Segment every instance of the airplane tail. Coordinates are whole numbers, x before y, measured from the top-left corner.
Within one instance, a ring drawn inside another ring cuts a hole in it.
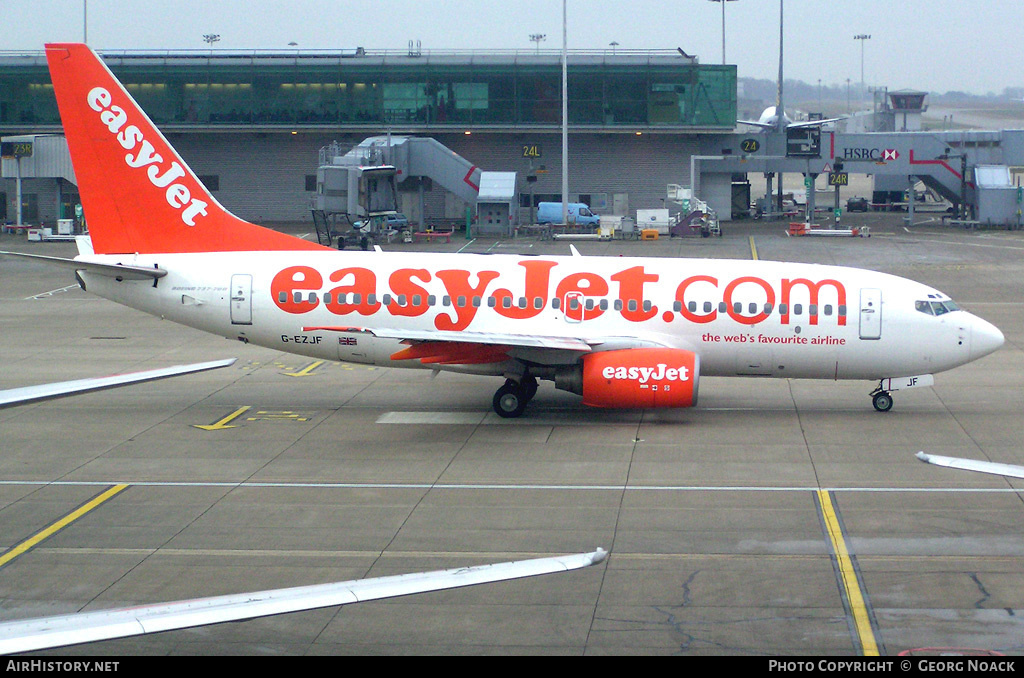
[[[322,249],[318,244],[249,223],[228,212],[214,198],[97,55],[85,44],[46,44],[46,56],[94,250],[98,254]]]

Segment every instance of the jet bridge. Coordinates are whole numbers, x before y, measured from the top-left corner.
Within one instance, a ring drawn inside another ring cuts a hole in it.
[[[318,172],[317,208],[331,214],[361,215],[350,194],[330,193],[330,186],[338,187],[348,181],[346,177],[352,168],[385,165],[394,167],[395,180],[400,190],[412,187],[419,192],[419,220],[421,223],[424,209],[424,192],[431,183],[436,183],[468,205],[476,204],[482,170],[432,138],[385,135],[367,138],[346,152],[335,142],[321,150]]]
[[[795,149],[786,134],[764,133],[756,136],[736,134],[720,136],[705,140],[707,155],[693,156],[691,163],[691,177],[694,194],[711,202],[717,185],[726,185],[732,175],[757,172],[772,176],[784,173],[797,173],[809,176],[841,172],[871,175],[874,180],[876,194],[884,196],[888,191],[902,196],[918,180],[955,205],[962,206],[963,219],[971,220],[970,212],[977,214],[980,193],[974,177],[976,168],[985,165],[998,165],[1012,168],[1024,166],[1024,130],[1004,130],[1000,131],[855,133],[821,132],[820,145]],[[808,209],[813,210],[813,191],[808,191]],[[912,201],[906,207],[913,210]]]

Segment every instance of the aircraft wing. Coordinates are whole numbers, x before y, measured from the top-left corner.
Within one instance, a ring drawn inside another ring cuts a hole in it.
[[[167,276],[167,271],[156,267],[152,268],[120,264],[110,264],[23,253],[0,251],[0,256],[10,256],[24,258],[62,267],[76,271],[83,270],[100,275],[122,280],[152,280]]]
[[[309,586],[221,596],[146,606],[115,609],[11,622],[0,625],[0,654],[23,652],[225,622],[381,599],[573,570],[600,563],[608,554],[602,548],[589,553],[543,558]]]
[[[803,121],[789,123],[786,128],[802,128],[819,126],[845,119],[845,117],[840,117],[828,119]]]
[[[98,378],[91,378],[17,388],[0,391],[0,408],[76,394],[110,388],[180,375],[225,367],[234,364],[235,358],[190,364]]]
[[[376,337],[397,339],[410,344],[410,348],[391,355],[393,360],[419,359],[425,363],[450,364],[467,364],[500,362],[508,358],[508,351],[516,349],[525,350],[539,350],[557,354],[556,359],[561,362],[574,362],[578,356],[594,351],[597,346],[604,350],[638,348],[663,348],[669,345],[658,341],[636,337],[587,337],[528,335],[505,333],[433,330],[414,330],[391,328],[369,328],[354,326],[309,326],[301,328],[303,332],[326,331],[345,333],[367,333]]]
[[[376,337],[415,341],[435,341],[522,347],[527,348],[545,348],[584,352],[592,351],[592,345],[585,340],[569,337],[528,335],[459,331],[394,329],[390,328],[368,328],[353,326],[314,326],[301,328],[304,332],[317,331],[328,331],[348,333],[367,333]]]
[[[785,125],[785,128],[802,128],[819,126],[845,119],[845,116],[835,118],[794,122],[790,122]],[[773,123],[767,123],[756,121],[742,120],[738,120],[737,123],[759,127],[765,129],[776,129],[777,125]]]
[[[915,456],[923,462],[944,467],[992,474],[1024,479],[1024,466],[1006,464],[928,454],[920,450]]]

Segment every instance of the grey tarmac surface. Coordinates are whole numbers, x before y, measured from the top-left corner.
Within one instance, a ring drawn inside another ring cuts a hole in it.
[[[5,620],[607,548],[607,563],[583,571],[87,645],[50,652],[61,655],[451,654],[860,655],[873,642],[883,656],[926,647],[982,648],[1018,655],[1024,648],[1024,482],[929,466],[913,458],[917,451],[1024,465],[1024,232],[952,230],[927,213],[908,229],[898,214],[866,214],[849,219],[872,225],[872,238],[789,238],[782,223],[727,222],[722,238],[575,244],[584,255],[742,258],[768,259],[850,265],[886,271],[934,285],[1003,330],[1007,345],[981,361],[936,376],[935,387],[896,392],[894,410],[880,415],[870,405],[871,383],[709,378],[702,380],[699,407],[678,411],[599,411],[545,383],[522,420],[507,423],[490,412],[495,379],[321,363],[199,333],[86,294],[58,269],[0,258],[0,389],[229,357],[239,361],[227,369],[0,410],[0,555],[120,482],[128,488],[0,568],[0,618]],[[385,246],[391,249],[563,254],[565,241],[458,239],[449,244]],[[863,604],[849,603],[828,529],[830,513],[849,552]],[[71,257],[74,246],[0,234],[0,248]],[[247,407],[217,431],[194,427],[223,421]]]

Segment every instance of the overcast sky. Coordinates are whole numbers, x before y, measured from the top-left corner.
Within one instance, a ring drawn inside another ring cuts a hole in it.
[[[406,49],[410,40],[421,42],[422,49],[532,49],[531,34],[547,34],[542,49],[561,48],[562,2],[557,0],[347,0],[0,0],[0,25],[5,28],[0,50],[38,50],[47,41],[81,41],[83,37],[83,6],[88,5],[88,43],[96,49],[204,49],[203,34],[220,34],[219,49],[286,48],[293,41],[301,48]],[[1013,0],[786,0],[785,77],[829,85],[860,82],[862,41],[866,84],[940,92],[959,90],[981,94],[1024,85],[1024,1]],[[600,50],[617,41],[619,49],[683,49],[706,63],[722,63],[722,6],[710,0],[568,0],[568,48]],[[738,66],[739,77],[777,78],[779,0],[732,0],[725,5],[727,62]],[[870,40],[856,41],[855,34],[870,34]]]

